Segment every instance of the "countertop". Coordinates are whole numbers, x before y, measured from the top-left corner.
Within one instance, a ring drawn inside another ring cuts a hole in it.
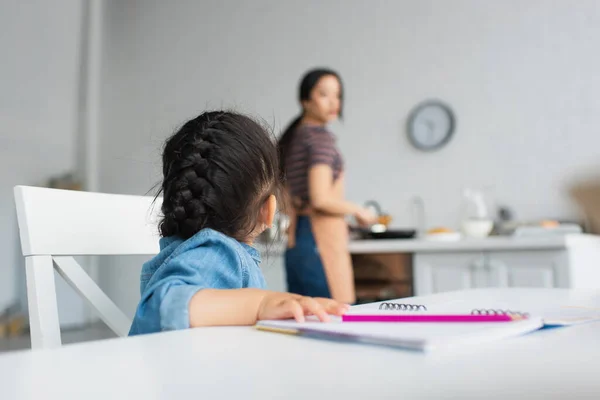
[[[349,244],[349,251],[353,254],[384,253],[445,252],[503,250],[539,250],[564,249],[575,246],[595,245],[600,247],[600,236],[584,234],[572,234],[570,235],[554,235],[529,237],[496,236],[480,239],[463,239],[456,241],[438,241],[423,239],[387,239],[365,240],[351,240]],[[283,254],[285,250],[285,241],[274,241],[269,244],[260,243],[255,245],[262,254],[275,255]]]

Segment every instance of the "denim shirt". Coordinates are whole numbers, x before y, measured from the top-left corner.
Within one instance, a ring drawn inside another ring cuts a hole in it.
[[[260,257],[258,250],[212,229],[205,229],[186,240],[174,236],[160,238],[160,253],[143,265],[140,286],[141,298],[129,334],[133,335],[189,328],[189,303],[194,294],[205,288],[220,289],[255,288],[265,288],[265,280],[259,267]]]

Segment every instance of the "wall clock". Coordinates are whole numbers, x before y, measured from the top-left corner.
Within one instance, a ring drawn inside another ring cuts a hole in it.
[[[407,124],[407,131],[409,139],[412,145],[419,150],[428,151],[438,150],[447,144],[450,140],[454,132],[455,126],[455,118],[453,113],[449,106],[438,100],[429,100],[417,105],[410,113]]]

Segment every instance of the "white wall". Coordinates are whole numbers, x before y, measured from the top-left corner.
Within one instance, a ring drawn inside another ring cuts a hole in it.
[[[55,2],[36,0],[23,2],[16,0],[0,0],[0,94],[0,189],[0,310],[25,295],[23,263],[20,249],[12,189],[17,184],[36,185],[45,184],[50,176],[71,171],[76,165],[76,134],[78,99],[79,60],[82,4],[80,0],[63,0]]]
[[[598,96],[600,92],[600,3],[593,0],[567,1],[486,1],[464,0],[358,1],[179,1],[175,3],[130,0],[107,2],[103,62],[103,91],[101,109],[101,189],[108,192],[146,193],[159,178],[159,151],[162,140],[184,121],[208,107],[232,107],[260,115],[280,130],[297,112],[296,96],[297,80],[306,69],[320,64],[340,70],[346,86],[345,122],[334,126],[347,161],[347,197],[359,202],[375,198],[395,217],[395,225],[409,225],[409,199],[416,194],[424,197],[429,225],[456,225],[461,189],[467,185],[493,185],[498,200],[512,207],[520,218],[572,217],[575,210],[563,191],[571,175],[583,169],[598,167],[600,114]],[[458,122],[456,136],[448,147],[434,154],[423,154],[409,147],[404,130],[406,115],[415,104],[429,97],[443,98],[455,110]],[[137,283],[139,268],[107,275],[109,285],[117,294]],[[134,304],[136,292],[123,301]]]

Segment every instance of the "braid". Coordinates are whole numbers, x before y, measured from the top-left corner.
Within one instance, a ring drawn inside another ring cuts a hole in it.
[[[247,117],[227,112],[209,112],[189,121],[167,141],[163,153],[163,171],[164,179],[162,184],[163,202],[161,210],[164,217],[158,226],[163,237],[176,235],[186,239],[206,228],[212,228],[234,237],[240,237],[248,233],[255,224],[256,208],[259,201],[264,201],[265,190],[273,192],[278,176],[276,147],[262,127]]]
[[[182,128],[183,132],[190,131],[193,124],[195,128],[192,135],[187,135],[176,143],[180,146],[179,151],[173,151],[174,159],[168,164],[163,185],[164,196],[162,210],[164,217],[160,228],[162,236],[175,235],[189,237],[205,227],[209,217],[208,211],[203,200],[212,189],[212,185],[208,177],[211,166],[208,157],[212,148],[212,144],[209,140],[211,132],[203,128],[207,125],[200,122],[196,119],[189,122]]]

